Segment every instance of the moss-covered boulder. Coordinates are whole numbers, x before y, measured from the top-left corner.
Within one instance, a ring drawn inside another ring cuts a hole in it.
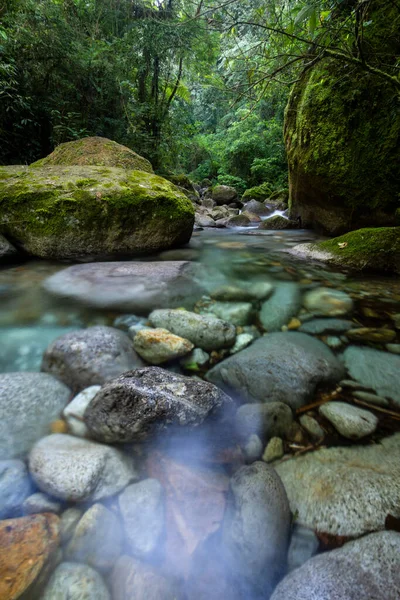
[[[364,271],[378,271],[400,273],[400,227],[383,227],[381,228],[365,228],[351,232],[335,238],[315,244],[300,244],[291,249],[291,253],[298,256],[322,261],[334,265]]]
[[[264,184],[247,189],[244,193],[242,197],[242,201],[253,200],[257,200],[262,202],[271,197],[272,194],[272,190],[268,183],[262,183]]]
[[[46,258],[71,259],[82,257],[92,257],[142,254],[169,248],[188,242],[191,236],[194,220],[194,210],[190,201],[173,184],[158,176],[140,171],[89,166],[71,167],[52,166],[31,168],[18,171],[0,166],[0,231],[13,243],[33,255]]]
[[[293,229],[298,227],[298,223],[283,216],[279,215],[276,215],[264,220],[259,226],[258,229],[265,230],[276,230]]]
[[[127,147],[106,138],[100,137],[89,137],[61,144],[48,156],[30,165],[35,167],[50,166],[94,166],[115,167],[133,170],[138,170],[153,173],[153,169],[150,162]]]
[[[395,212],[400,203],[399,191],[400,173],[399,149],[400,135],[400,97],[395,86],[355,65],[330,58],[326,58],[304,72],[292,90],[286,111],[285,124],[285,140],[289,165],[290,209],[292,218],[301,217],[304,226],[310,226],[334,235],[365,226],[395,225]],[[390,34],[391,29],[398,21],[398,9],[385,4],[373,3],[377,9],[370,16],[370,25],[364,29],[364,42],[367,46],[369,55],[388,56],[387,63],[400,51],[397,32]]]

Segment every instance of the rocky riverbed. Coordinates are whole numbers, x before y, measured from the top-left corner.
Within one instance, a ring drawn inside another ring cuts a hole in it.
[[[0,599],[28,598],[50,600],[192,600],[229,598],[235,600],[348,600],[355,598],[394,599],[400,597],[400,282],[393,277],[363,276],[299,259],[287,251],[300,243],[317,241],[308,231],[226,230],[196,232],[187,248],[166,251],[143,260],[67,265],[42,261],[14,263],[0,269]]]

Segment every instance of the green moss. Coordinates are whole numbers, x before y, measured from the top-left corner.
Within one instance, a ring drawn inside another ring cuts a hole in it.
[[[135,153],[130,149],[106,138],[96,137],[90,137],[79,140],[60,144],[49,156],[34,163],[30,166],[37,167],[41,167],[54,165],[67,166],[77,166],[81,165],[115,167],[134,170],[141,170],[149,173],[153,173],[152,167],[149,161]]]
[[[97,243],[118,252],[118,243],[132,233],[142,238],[141,244],[157,247],[157,240],[170,235],[178,240],[187,237],[188,228],[193,227],[194,211],[191,203],[174,185],[160,177],[140,171],[128,171],[117,168],[110,169],[110,176],[104,176],[99,167],[46,167],[30,169],[18,177],[12,175],[0,181],[0,231],[19,241],[38,244],[41,239],[45,244],[62,244],[63,239],[79,239],[78,247]],[[178,231],[182,227],[182,236]]]
[[[272,192],[271,188],[268,183],[262,183],[264,184],[247,189],[244,193],[242,197],[244,199],[253,199],[263,201],[267,199],[271,196]]]
[[[365,228],[347,233],[341,236],[316,244],[314,249],[329,253],[333,258],[332,262],[345,266],[352,267],[359,269],[378,269],[391,271],[397,269],[397,264],[400,268],[400,227],[382,227],[378,228]]]

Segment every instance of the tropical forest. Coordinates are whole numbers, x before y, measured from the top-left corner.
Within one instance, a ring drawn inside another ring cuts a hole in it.
[[[0,600],[400,600],[400,0],[0,0]]]

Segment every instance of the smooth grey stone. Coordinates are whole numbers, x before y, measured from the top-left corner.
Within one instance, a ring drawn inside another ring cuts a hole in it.
[[[344,341],[340,338],[336,336],[327,336],[324,342],[328,346],[333,349],[337,349],[343,346]]]
[[[379,406],[386,407],[390,404],[387,399],[377,395],[363,391],[357,390],[359,391],[352,391],[352,395],[356,398],[366,402],[372,404]]]
[[[51,423],[59,418],[71,395],[70,391],[65,385],[49,374],[43,373],[30,373],[21,372],[0,374],[0,459],[6,459],[25,456],[37,440],[48,434]]]
[[[347,314],[353,310],[353,300],[349,295],[342,291],[330,288],[319,287],[305,294],[303,300],[304,307],[309,311],[318,314],[329,316],[339,316]]]
[[[111,600],[111,596],[103,579],[100,574],[89,566],[70,562],[63,562],[54,571],[41,597],[41,600]]]
[[[290,531],[290,523],[291,519],[289,505],[285,490],[275,470],[264,463],[259,461],[247,466],[241,467],[230,480],[230,495],[222,526],[222,541],[225,560],[230,570],[236,575],[245,579],[249,587],[249,595],[253,591],[255,597],[262,591],[266,598],[285,570]]]
[[[4,460],[0,461],[0,519],[4,519],[15,516],[27,497],[32,493],[32,487],[26,466],[21,460],[13,459],[15,460]]]
[[[81,518],[83,514],[83,510],[78,508],[73,507],[66,510],[62,513],[60,520],[60,535],[62,543],[64,544],[70,540],[77,524]]]
[[[61,513],[62,509],[62,504],[58,501],[41,492],[36,492],[38,493],[33,494],[26,499],[23,504],[23,512],[26,514],[35,514],[48,512],[52,513],[57,514]]]
[[[163,328],[175,334],[191,341],[195,346],[207,351],[216,350],[232,346],[235,342],[236,332],[235,328],[232,324],[212,316],[199,314],[187,311],[168,309],[154,310],[148,317],[153,326]]]
[[[325,433],[321,426],[319,424],[317,420],[312,417],[308,415],[301,415],[299,419],[301,425],[313,438],[320,439],[324,437]]]
[[[195,218],[195,224],[199,227],[216,227],[216,225],[215,220],[211,217],[209,216],[196,213]]]
[[[341,536],[356,537],[372,531],[383,529],[388,513],[400,519],[400,433],[382,440],[379,444],[328,448],[291,458],[277,465],[276,470],[282,480],[289,498],[292,513],[297,515],[297,522],[314,530]]]
[[[198,314],[205,315],[211,315],[217,318],[231,323],[236,326],[243,326],[248,325],[252,321],[254,310],[252,304],[248,302],[234,302],[210,301],[208,305],[197,304]]]
[[[293,421],[293,417],[291,409],[285,404],[281,402],[273,402],[269,403],[250,403],[240,406],[236,413],[235,422],[236,430],[242,439],[244,439],[255,433],[264,442],[268,439],[275,436],[284,436],[289,429]]]
[[[202,267],[189,261],[170,261],[148,262],[122,261],[120,262],[89,263],[72,266],[53,275],[44,282],[44,288],[49,292],[58,296],[75,300],[87,305],[103,309],[110,309],[130,311],[139,315],[146,315],[156,308],[185,307],[190,309],[204,292],[203,286],[199,281],[204,275]]]
[[[399,384],[400,362],[400,357],[393,354],[361,346],[350,346],[343,353],[343,360],[351,378],[356,380],[364,386],[373,390],[379,395],[393,400],[398,407],[400,407],[400,388]]]
[[[363,385],[360,383],[351,379],[345,379],[340,381],[338,385],[343,388],[349,388],[353,390],[358,390],[371,391],[371,388]]]
[[[373,413],[344,402],[328,402],[319,407],[319,413],[329,420],[338,432],[345,437],[351,439],[359,439],[371,434],[376,430],[378,423],[378,419]]]
[[[305,333],[316,335],[321,335],[327,333],[344,333],[357,326],[355,323],[349,320],[342,319],[328,318],[321,318],[319,319],[313,319],[304,323],[299,327],[298,331]]]
[[[282,326],[286,325],[292,317],[296,316],[301,307],[301,297],[299,288],[297,284],[289,282],[287,283],[279,282],[276,287],[271,297],[262,304],[260,315],[260,320],[264,328],[269,332],[280,331]]]
[[[163,534],[165,527],[165,515],[164,492],[162,487],[158,480],[154,479],[145,479],[126,488],[119,497],[119,505],[126,537],[131,553],[138,558],[146,559],[157,550],[160,544],[160,539]]]
[[[312,398],[318,384],[334,384],[344,376],[344,367],[327,346],[319,340],[304,333],[290,332],[269,334],[257,340],[244,350],[222,361],[207,373],[207,379],[223,388],[232,395],[239,395],[242,401],[253,402],[283,402],[296,409]]]
[[[156,367],[149,367],[128,372],[105,384],[88,406],[85,413],[85,422],[94,438],[107,443],[140,441],[159,432],[177,427],[196,428],[209,416],[214,420],[228,418],[233,408],[233,400],[217,387],[205,381],[200,381]]]
[[[80,502],[89,500],[93,502],[116,494],[137,478],[132,460],[116,449],[84,439],[64,434],[53,434],[40,440],[32,449],[29,459],[29,466],[30,472],[39,489],[55,497],[65,501]]]
[[[314,531],[308,528],[296,524],[293,529],[288,554],[288,570],[289,572],[299,567],[316,554],[319,546],[319,540]]]
[[[0,338],[2,342],[0,349],[0,372],[7,372],[27,371],[31,372],[40,370],[43,354],[50,343],[60,336],[73,330],[71,327],[30,326],[22,327],[0,327]]]
[[[86,329],[74,331],[57,338],[47,349],[43,357],[41,370],[53,375],[77,392],[93,385],[100,385],[124,372],[143,365],[143,362],[133,349],[131,340],[126,334],[117,329],[105,326],[94,326]]]
[[[238,335],[237,334],[236,340],[234,345],[230,350],[230,354],[235,354],[240,351],[243,350],[250,345],[255,338],[255,336],[251,333],[242,333]]]
[[[284,449],[283,440],[278,437],[272,437],[269,441],[266,447],[262,456],[262,460],[267,463],[270,463],[280,459],[284,454]]]
[[[194,348],[192,352],[185,357],[180,360],[180,364],[184,367],[195,364],[199,366],[205,365],[210,359],[210,355],[206,352],[199,348]]]
[[[400,534],[393,531],[381,531],[347,543],[341,548],[315,556],[284,578],[273,593],[271,600],[357,600],[362,598],[366,600],[394,600],[400,597]]]
[[[143,318],[136,315],[130,314],[124,314],[119,316],[115,319],[113,323],[113,327],[120,329],[123,331],[128,332],[131,327],[146,322],[146,319]]]
[[[65,550],[65,556],[68,561],[79,562],[83,562],[101,571],[106,571],[111,569],[122,552],[123,540],[123,535],[121,525],[117,516],[110,510],[101,504],[94,504],[83,515],[75,527],[73,534]]]
[[[155,568],[148,563],[142,562],[130,556],[124,555],[119,558],[115,565],[110,578],[110,582],[113,600],[177,600],[181,598],[181,595],[175,581],[163,575],[160,569]]]

